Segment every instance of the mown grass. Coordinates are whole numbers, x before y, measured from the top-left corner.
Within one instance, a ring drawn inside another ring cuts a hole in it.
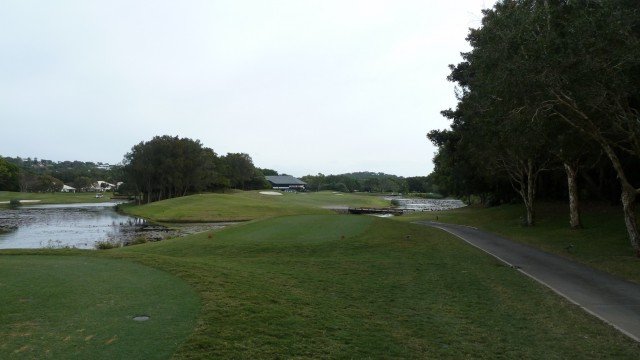
[[[422,219],[469,225],[495,233],[584,263],[633,281],[640,283],[640,260],[635,255],[629,241],[620,207],[598,203],[584,204],[581,212],[583,229],[574,230],[569,227],[568,205],[560,203],[538,202],[536,206],[536,225],[532,227],[523,226],[521,220],[524,215],[524,205],[505,205],[489,208],[479,208],[471,207],[431,213],[418,213],[398,218],[403,221],[413,221]]]
[[[8,255],[16,250],[0,255],[0,302],[2,309],[0,313],[0,359],[139,359],[168,358],[192,331],[199,308],[199,298],[193,289],[182,280],[165,272],[128,261],[100,258],[86,252],[64,252],[31,251],[31,255]],[[140,314],[150,316],[149,321],[137,322],[132,319]]]
[[[304,213],[309,214],[325,214],[332,213],[330,207],[361,206],[382,207],[391,205],[389,201],[384,201],[381,197],[364,194],[347,194],[330,192],[308,193],[283,193],[279,196],[262,194],[258,191],[251,191],[247,192],[217,193],[202,194],[172,199],[140,206],[134,206],[122,207],[126,212],[133,215],[152,219],[159,222],[175,223],[186,222],[212,222],[243,221]]]
[[[201,359],[224,358],[372,358],[599,359],[603,358],[636,359],[640,345],[513,269],[441,231],[409,222],[437,216],[441,221],[462,222],[485,226],[499,233],[515,235],[532,230],[520,227],[518,208],[468,209],[382,219],[366,216],[334,215],[326,206],[388,206],[388,202],[367,195],[336,195],[332,193],[272,196],[249,192],[230,194],[206,194],[124,209],[159,222],[253,220],[224,230],[99,252],[44,251],[43,254],[70,254],[69,259],[83,259],[71,265],[69,275],[96,267],[91,273],[108,278],[119,275],[103,265],[113,261],[123,264],[139,263],[166,272],[186,281],[199,296],[200,312],[190,334],[183,343],[177,335],[173,354],[159,352],[155,358]],[[5,258],[28,259],[0,267],[0,297],[5,287],[3,280],[17,268],[45,284],[47,277],[28,266],[50,256],[33,257],[34,251],[0,251],[0,264]],[[561,234],[559,213],[539,214],[540,235]],[[70,290],[82,306],[95,307],[100,298],[89,294],[96,283],[86,277],[80,282],[85,292]],[[40,338],[59,340],[60,327],[47,322],[41,326]],[[92,322],[106,326],[93,332],[109,334],[107,327],[115,309],[97,314]],[[38,358],[24,351],[17,353],[11,348],[0,348],[0,358]],[[129,289],[146,283],[148,274],[131,270]],[[43,313],[65,313],[63,304],[39,303]],[[32,305],[13,305],[15,315],[25,318]],[[66,347],[58,358],[77,358],[74,348]],[[80,318],[67,320],[67,328],[85,328]],[[116,354],[99,347],[90,358]],[[585,217],[588,232],[591,220],[604,217],[601,213]],[[60,284],[60,294],[80,283]],[[5,317],[0,317],[0,330],[12,323]],[[127,353],[127,346],[114,344],[119,354]],[[25,287],[23,299],[39,289]],[[189,305],[178,300],[173,307],[176,311]],[[125,298],[121,305],[135,307],[135,301]],[[530,239],[521,240],[535,242],[535,233],[529,232]],[[170,332],[175,324],[164,324]],[[614,221],[604,229],[617,227]],[[41,348],[48,346],[33,340]],[[16,303],[16,297],[5,301]]]
[[[54,193],[40,193],[16,192],[0,191],[0,207],[3,206],[8,206],[8,204],[1,204],[3,202],[8,202],[12,200],[39,200],[36,204],[57,204],[80,203],[108,202],[113,200],[110,199],[111,193],[105,193],[103,198],[96,198],[94,193],[62,193],[58,192]]]
[[[188,281],[201,294],[203,307],[195,332],[180,349],[174,358],[308,358],[312,359],[357,358],[493,358],[558,359],[637,358],[639,345],[523,275],[440,231],[423,226],[364,216],[332,215],[306,215],[273,218],[233,227],[221,232],[203,234],[151,244],[107,251],[110,256],[132,259],[174,273]]]

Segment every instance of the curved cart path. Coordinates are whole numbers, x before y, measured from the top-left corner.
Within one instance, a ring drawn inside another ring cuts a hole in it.
[[[636,341],[640,341],[640,285],[619,278],[612,275],[552,254],[467,226],[455,225],[429,221],[420,221],[416,223],[443,229],[495,257],[548,287],[589,312],[613,326]]]

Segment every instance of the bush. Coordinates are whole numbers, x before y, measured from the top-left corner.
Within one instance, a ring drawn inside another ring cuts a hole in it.
[[[116,241],[112,240],[102,240],[104,241],[99,241],[95,243],[95,248],[99,250],[106,250],[114,248],[120,247],[120,243]]]
[[[490,194],[485,198],[483,206],[484,205],[486,207],[492,207],[500,205],[500,203],[497,197],[493,194]]]
[[[147,238],[143,235],[138,235],[140,236],[136,236],[132,241],[127,244],[129,245],[134,245],[143,244],[148,242]]]

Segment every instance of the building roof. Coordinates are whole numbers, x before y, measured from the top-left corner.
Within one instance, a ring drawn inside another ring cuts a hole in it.
[[[306,183],[292,176],[286,175],[282,175],[280,176],[266,176],[266,179],[275,186],[280,185],[282,186],[287,185],[307,185]]]

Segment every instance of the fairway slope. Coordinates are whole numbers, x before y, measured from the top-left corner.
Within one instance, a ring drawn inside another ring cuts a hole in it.
[[[200,194],[166,200],[140,206],[123,206],[122,209],[127,213],[160,222],[176,223],[183,222],[212,222],[243,221],[280,216],[303,214],[329,214],[333,212],[327,207],[359,206],[363,207],[388,206],[389,202],[378,196],[363,194],[346,194],[339,196],[332,192],[306,193],[285,193],[281,196],[264,195],[257,191],[250,191],[244,192],[239,191],[231,193],[215,194]]]

